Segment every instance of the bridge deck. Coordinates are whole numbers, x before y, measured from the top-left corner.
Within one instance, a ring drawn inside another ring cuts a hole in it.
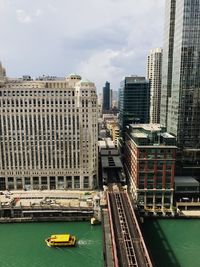
[[[110,222],[112,226],[113,230],[113,246],[115,246],[114,250],[116,250],[117,258],[118,259],[115,265],[121,267],[121,266],[126,267],[126,266],[133,267],[153,267],[150,259],[138,224],[128,194],[125,192],[118,192],[108,192],[108,204],[110,215]]]

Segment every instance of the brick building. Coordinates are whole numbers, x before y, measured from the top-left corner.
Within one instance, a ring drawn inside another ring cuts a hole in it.
[[[129,178],[131,191],[139,207],[145,212],[151,212],[155,213],[159,212],[166,213],[167,211],[171,212],[173,204],[174,180],[174,173],[176,153],[175,138],[171,135],[165,132],[165,128],[157,124],[132,124],[127,127],[127,131],[125,137],[125,167]]]

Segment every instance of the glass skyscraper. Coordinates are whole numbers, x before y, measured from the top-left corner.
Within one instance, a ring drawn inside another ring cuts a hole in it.
[[[110,95],[111,94],[110,91],[110,83],[108,82],[106,82],[104,87],[103,88],[103,105],[102,107],[103,111],[107,111],[110,110],[110,101],[111,103],[110,98],[111,98]]]
[[[130,124],[139,123],[149,123],[150,96],[150,88],[149,81],[143,77],[133,76],[129,76],[131,77],[126,77],[122,80],[121,85],[119,91],[119,122],[121,130],[124,131],[126,126]]]
[[[165,28],[164,49],[163,58],[162,86],[161,99],[161,123],[167,127],[167,131],[175,136],[177,140],[177,145],[182,152],[182,157],[186,157],[198,167],[199,162],[198,157],[200,150],[200,0],[166,0]]]
[[[172,71],[173,59],[174,37],[175,13],[176,0],[169,0],[171,1],[166,1],[165,11],[164,42],[163,56],[162,69],[162,83],[161,98],[160,119],[160,123],[166,126],[167,126],[168,104],[168,100],[171,95],[172,79]]]

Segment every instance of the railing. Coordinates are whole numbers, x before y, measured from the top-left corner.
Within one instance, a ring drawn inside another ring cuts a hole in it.
[[[114,265],[115,267],[119,267],[119,264],[117,255],[117,251],[116,247],[115,238],[113,224],[111,212],[110,212],[109,213],[110,228],[111,232],[112,246],[112,251],[113,255]],[[110,199],[109,198],[109,193],[107,193],[108,209],[108,210],[111,211]]]

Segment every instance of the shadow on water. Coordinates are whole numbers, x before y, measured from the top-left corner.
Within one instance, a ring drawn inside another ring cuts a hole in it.
[[[146,244],[150,255],[153,261],[153,265],[156,267],[181,267],[181,266],[176,257],[160,225],[158,220],[148,219],[150,220],[145,220],[145,221],[142,225],[142,229],[145,241]]]

